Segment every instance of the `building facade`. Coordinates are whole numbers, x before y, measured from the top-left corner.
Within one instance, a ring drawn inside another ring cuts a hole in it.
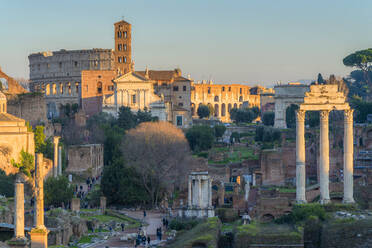
[[[62,50],[54,52],[43,52],[31,54],[29,57],[30,77],[30,90],[34,92],[42,92],[46,98],[47,112],[48,118],[58,117],[60,113],[60,109],[61,105],[71,104],[76,104],[81,105],[81,100],[82,70],[90,70],[94,71],[99,70],[112,70],[114,66],[114,62],[113,51],[110,49],[91,49],[89,50]]]
[[[249,86],[237,84],[214,84],[210,80],[207,84],[204,80],[202,83],[196,83],[191,85],[191,108],[192,116],[197,117],[197,110],[200,105],[209,105],[213,106],[214,111],[213,116],[218,119],[224,122],[230,122],[230,115],[229,113],[232,108],[242,108],[244,105],[248,107],[260,107],[260,96],[251,94]]]

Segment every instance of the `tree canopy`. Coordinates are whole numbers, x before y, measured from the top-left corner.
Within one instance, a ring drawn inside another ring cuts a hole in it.
[[[69,183],[68,178],[64,176],[60,176],[56,178],[50,177],[46,180],[44,188],[44,194],[45,202],[48,206],[52,205],[55,207],[61,207],[63,202],[66,206],[73,196],[73,188]]]
[[[274,125],[275,117],[275,113],[273,112],[265,112],[263,115],[262,120],[263,124],[267,126],[272,126]]]
[[[214,131],[211,127],[204,125],[200,125],[202,126],[194,126],[187,130],[186,135],[191,150],[196,151],[201,151],[210,149],[212,147],[214,140]]]
[[[242,108],[244,109],[238,108],[234,108],[230,110],[230,117],[234,122],[239,123],[243,122],[246,123],[250,123],[255,119],[257,118],[260,112],[257,106],[252,108]]]
[[[173,189],[179,187],[184,180],[184,176],[187,172],[190,165],[188,158],[190,154],[188,144],[183,132],[168,122],[144,122],[133,129],[129,130],[124,139],[122,145],[122,152],[128,166],[134,168],[140,176],[140,180],[148,195],[151,200],[151,206],[157,206],[159,202],[166,193],[171,185]]]
[[[362,70],[364,74],[364,77],[366,81],[366,83],[370,84],[371,83],[368,76],[368,72],[371,71],[372,57],[372,48],[371,48],[363,50],[357,51],[345,57],[343,60],[344,65],[350,67],[356,67]]]
[[[200,119],[206,118],[210,116],[210,110],[207,105],[200,105],[197,110],[197,113]]]

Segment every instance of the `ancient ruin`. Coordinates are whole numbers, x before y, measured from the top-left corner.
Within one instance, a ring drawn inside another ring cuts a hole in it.
[[[59,170],[59,152],[58,145],[60,137],[56,136],[54,137],[53,138],[54,152],[53,169],[53,176],[56,177],[60,174],[58,172]]]
[[[185,213],[186,217],[214,217],[214,210],[212,204],[212,180],[208,174],[208,172],[193,172],[189,175],[188,186],[188,207]]]
[[[31,248],[48,248],[47,236],[48,238],[48,231],[44,224],[44,169],[43,154],[39,153],[36,154],[35,173],[35,211],[34,215],[35,227],[31,230],[30,234],[31,240]]]
[[[320,111],[320,163],[319,167],[320,179],[320,202],[324,204],[330,202],[329,187],[329,130],[328,119],[330,111],[335,110],[344,111],[344,194],[343,203],[354,203],[353,194],[353,111],[347,102],[344,93],[339,91],[338,85],[324,84],[326,85],[310,85],[310,91],[305,93],[305,97],[303,99],[303,103],[299,105],[299,109],[296,113],[296,199],[298,203],[306,203],[306,186],[305,153],[305,115],[306,111]]]
[[[14,238],[8,241],[8,245],[12,247],[22,248],[23,247],[28,247],[29,243],[27,238],[25,236],[24,227],[25,229],[24,218],[24,185],[20,177],[17,176],[15,184],[15,200],[14,221]]]

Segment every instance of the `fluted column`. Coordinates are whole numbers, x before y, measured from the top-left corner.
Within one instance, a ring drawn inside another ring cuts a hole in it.
[[[16,238],[23,238],[25,237],[24,228],[24,185],[18,177],[17,180],[15,184],[15,212],[14,221],[15,229],[15,233],[14,233]]]
[[[202,189],[201,180],[202,179],[198,178],[198,208],[201,208],[202,200]]]
[[[305,132],[304,128],[305,116],[305,111],[299,109],[296,113],[296,199],[297,203],[306,203],[306,177],[305,156]]]
[[[343,202],[346,203],[353,203],[355,202],[353,196],[353,111],[355,110],[350,109],[344,111],[344,195]]]
[[[208,203],[208,207],[211,207],[212,205],[212,181],[210,177],[208,180],[208,192],[209,196]]]
[[[35,204],[35,227],[45,229],[44,222],[44,198],[43,187],[44,171],[44,167],[43,154],[39,153],[36,156],[35,180],[35,189],[36,193],[35,195],[36,199]]]
[[[61,176],[62,174],[62,148],[60,145],[58,148],[58,176]]]
[[[330,202],[329,189],[329,110],[325,110],[320,112],[320,167],[319,171],[320,175],[320,203],[325,204]]]
[[[188,206],[191,207],[192,205],[192,180],[191,176],[189,176],[188,183]]]
[[[54,155],[53,172],[53,176],[56,177],[58,176],[58,145],[60,137],[56,136],[53,137],[54,151]]]

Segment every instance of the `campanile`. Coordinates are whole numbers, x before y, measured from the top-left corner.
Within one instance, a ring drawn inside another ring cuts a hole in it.
[[[123,20],[114,24],[114,28],[115,32],[114,31],[115,43],[114,54],[115,64],[114,62],[115,69],[118,75],[122,75],[127,73],[131,71],[132,65],[131,39],[131,24]]]

